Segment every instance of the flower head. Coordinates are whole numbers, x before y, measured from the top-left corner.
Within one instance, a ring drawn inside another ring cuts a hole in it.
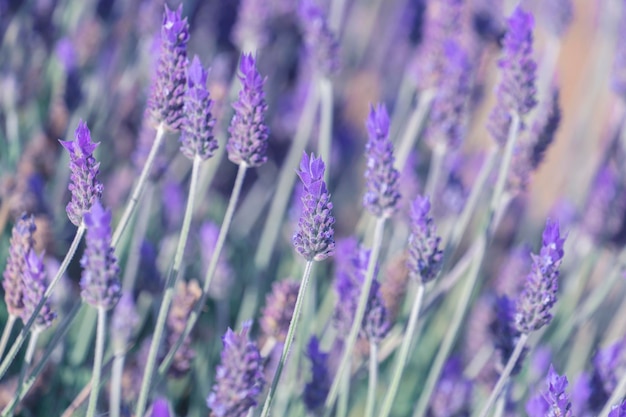
[[[618,168],[611,163],[607,162],[598,169],[592,182],[587,199],[582,221],[583,228],[594,240],[598,242],[610,240],[616,237],[617,232],[622,229],[624,222],[624,215],[626,212],[626,184],[619,172]]]
[[[559,376],[555,371],[552,365],[550,365],[546,383],[547,387],[545,391],[537,394],[528,403],[526,409],[530,417],[572,417],[571,404],[569,397],[565,391],[568,385],[568,379],[564,376]]]
[[[574,8],[572,0],[554,0],[550,1],[542,2],[544,18],[548,27],[554,36],[561,37],[564,35],[572,21],[574,16]]]
[[[400,198],[399,187],[399,173],[394,167],[393,146],[389,138],[389,118],[386,108],[383,104],[379,104],[375,107],[371,107],[366,125],[369,133],[369,140],[366,147],[367,165],[365,176],[367,183],[367,189],[364,199],[364,205],[371,213],[378,217],[389,217],[395,212]]]
[[[375,344],[379,344],[385,337],[389,331],[391,326],[388,315],[387,309],[384,303],[380,289],[380,284],[377,280],[373,280],[368,297],[368,299],[362,325],[362,333],[369,342]]]
[[[139,318],[133,298],[132,294],[129,292],[125,292],[121,297],[114,310],[111,321],[111,337],[114,348],[117,351],[124,351],[127,345],[130,341],[139,324]]]
[[[177,284],[176,292],[167,319],[167,340],[168,350],[174,346],[184,331],[190,315],[196,303],[200,299],[202,292],[196,280],[192,280],[187,283],[180,281]],[[191,346],[191,339],[187,337],[177,351],[173,358],[171,367],[168,371],[169,375],[175,378],[181,377],[187,374],[191,367],[191,363],[195,356],[195,353]]]
[[[301,200],[303,205],[297,231],[293,238],[293,243],[297,251],[308,261],[319,261],[333,255],[335,247],[333,225],[335,220],[332,214],[333,206],[323,178],[325,167],[321,157],[317,159],[313,153],[310,157],[304,152],[298,173],[304,187],[304,193]]]
[[[261,327],[265,335],[269,337],[273,337],[278,342],[284,342],[287,335],[287,332],[292,318],[300,286],[299,282],[289,279],[285,279],[274,283],[272,287],[272,292],[266,297],[266,304],[260,322]]]
[[[151,417],[169,417],[171,416],[169,408],[168,402],[165,398],[159,397],[154,400],[152,406]]]
[[[42,298],[47,288],[47,275],[42,258],[37,255],[32,248],[27,255],[23,278],[23,285],[24,289],[23,296],[23,301],[24,307],[22,311],[22,320],[24,323],[28,322]],[[52,311],[49,299],[43,306],[34,322],[35,328],[42,329],[49,327],[56,317],[56,313]]]
[[[226,252],[222,250],[218,258],[215,272],[210,284],[208,294],[215,299],[223,299],[227,297],[233,284],[233,271],[227,259]],[[208,269],[210,261],[216,248],[220,227],[211,221],[207,221],[200,226],[199,235],[201,255],[203,262],[203,268]]]
[[[210,158],[214,153],[218,146],[217,141],[214,136],[213,129],[216,122],[211,112],[213,104],[206,85],[207,81],[207,72],[202,66],[198,57],[195,55],[187,70],[187,88],[184,98],[184,117],[181,127],[181,152],[188,158],[193,160],[195,156],[199,156],[203,160]]]
[[[411,221],[411,233],[409,237],[409,252],[408,265],[411,275],[422,283],[426,283],[434,279],[437,275],[442,265],[443,257],[443,253],[439,246],[441,238],[437,236],[434,222],[430,214],[430,201],[428,197],[423,197],[418,195],[412,204]]]
[[[608,417],[626,417],[626,399],[619,404],[612,406],[612,407],[609,413]]]
[[[103,185],[97,178],[99,171],[99,164],[94,157],[93,153],[99,143],[95,143],[91,141],[91,135],[86,123],[81,120],[76,128],[74,141],[60,141],[61,145],[69,151],[70,157],[69,167],[71,172],[69,189],[71,193],[71,199],[66,207],[66,211],[70,220],[74,225],[78,226],[82,223],[84,214],[90,210],[95,201],[101,197],[103,190]]]
[[[261,393],[265,384],[262,359],[256,343],[249,341],[248,334],[252,323],[244,323],[241,333],[235,333],[229,328],[223,338],[224,347],[221,354],[221,362],[216,371],[216,381],[212,391],[207,400],[207,405],[211,409],[211,417],[246,417],[249,409],[257,405],[257,398]]]
[[[451,358],[444,366],[441,377],[431,397],[428,416],[433,417],[469,416],[471,412],[472,383],[463,376],[462,367],[460,361],[456,358]]]
[[[494,306],[495,313],[489,327],[489,331],[493,339],[495,350],[499,360],[496,367],[502,370],[511,357],[521,335],[521,332],[516,328],[515,319],[515,302],[505,295],[496,299]],[[524,348],[513,368],[512,373],[514,376],[521,370],[521,366],[529,349]]]
[[[311,363],[311,380],[304,386],[303,400],[306,407],[309,412],[313,412],[323,406],[330,389],[331,381],[331,375],[329,374],[328,361],[329,354],[320,350],[318,338],[312,336],[307,347],[307,355]]]
[[[233,104],[234,114],[229,129],[230,136],[227,145],[228,158],[236,164],[245,164],[249,167],[256,167],[265,163],[267,159],[266,153],[267,151],[269,130],[264,120],[268,107],[266,103],[263,88],[265,81],[256,68],[256,61],[252,54],[245,54],[241,56],[239,80],[242,84],[238,100]]]
[[[253,52],[264,46],[268,40],[268,33],[267,26],[269,13],[267,1],[263,0],[240,0],[236,23],[233,28],[232,38],[241,51],[248,52]]]
[[[81,260],[83,270],[80,284],[82,289],[81,294],[85,301],[95,307],[101,307],[108,310],[115,306],[121,295],[121,286],[118,278],[119,270],[117,259],[111,246],[111,214],[109,210],[105,210],[99,201],[95,201],[90,212],[85,214],[85,222],[87,227],[85,252]]]
[[[13,227],[10,242],[9,253],[3,275],[3,286],[5,293],[5,300],[9,314],[15,317],[20,317],[24,308],[24,302],[23,298],[24,284],[22,278],[27,267],[27,261],[28,255],[34,246],[35,242],[33,237],[36,230],[36,226],[34,220],[34,216],[23,213]]]
[[[327,76],[331,75],[337,71],[339,67],[338,54],[339,44],[335,36],[328,26],[325,14],[312,0],[307,0],[302,3],[300,15],[304,30],[304,36],[307,49],[315,67],[322,75]]]

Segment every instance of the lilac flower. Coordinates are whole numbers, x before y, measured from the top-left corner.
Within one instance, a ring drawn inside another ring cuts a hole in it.
[[[168,314],[166,326],[167,332],[167,341],[168,351],[173,347],[183,333],[189,319],[190,314],[196,303],[201,297],[202,291],[197,282],[193,280],[186,283],[180,280],[177,284],[176,292],[173,299],[171,308]],[[169,375],[175,378],[179,378],[185,375],[189,372],[195,353],[191,346],[191,340],[188,336],[183,342],[179,349],[175,353],[171,366],[168,371]]]
[[[42,258],[36,255],[35,251],[31,248],[26,257],[26,264],[24,269],[23,282],[23,299],[22,322],[27,323],[41,300],[47,288],[47,276]],[[44,329],[50,326],[56,317],[56,313],[51,310],[49,299],[43,306],[34,322],[37,329]]]
[[[157,397],[154,401],[152,405],[151,417],[170,417],[170,414],[168,402],[165,398],[161,397]]]
[[[246,52],[252,52],[264,47],[268,40],[267,21],[269,17],[268,6],[266,0],[240,0],[236,23],[233,28],[233,40],[240,50]]]
[[[268,107],[266,103],[263,88],[265,81],[256,68],[256,61],[252,54],[245,54],[241,56],[239,80],[242,84],[238,99],[233,105],[234,113],[229,129],[230,136],[227,145],[228,158],[236,164],[244,164],[249,167],[257,167],[265,163],[267,159],[266,153],[269,130],[264,120],[265,114]]]
[[[498,356],[498,362],[496,366],[502,371],[514,351],[520,337],[522,333],[516,328],[515,321],[515,302],[505,295],[497,298],[494,305],[495,313],[489,326],[489,330],[492,337],[495,349]],[[516,375],[521,369],[521,365],[529,349],[524,348],[512,371],[512,375]]]
[[[187,70],[187,89],[184,96],[184,118],[181,124],[181,152],[188,158],[193,160],[197,154],[203,161],[211,157],[214,153],[218,146],[217,140],[214,138],[213,129],[216,122],[211,112],[213,104],[206,85],[207,81],[207,73],[202,66],[198,57],[195,55]]]
[[[443,368],[441,376],[433,393],[430,402],[428,413],[428,417],[462,417],[469,416],[471,412],[472,393],[473,389],[471,382],[463,376],[462,365],[457,358],[450,358]]]
[[[125,292],[121,297],[113,312],[111,322],[111,328],[110,328],[112,343],[116,351],[123,351],[131,340],[131,339],[139,324],[140,319],[136,309],[132,294],[129,292]]]
[[[559,376],[555,371],[552,365],[550,365],[546,383],[547,387],[544,392],[539,392],[530,399],[526,406],[526,411],[530,417],[572,417],[571,404],[569,397],[565,391],[569,382],[565,376]]]
[[[561,238],[558,224],[548,219],[543,234],[541,252],[537,255],[532,255],[533,260],[530,274],[527,277],[524,288],[517,301],[515,319],[517,328],[520,332],[528,334],[548,324],[552,320],[551,308],[555,304],[558,288],[559,268],[564,254],[563,249],[565,238]]]
[[[257,405],[257,398],[261,393],[265,384],[262,359],[256,343],[249,341],[248,334],[252,323],[248,322],[243,325],[242,331],[238,334],[228,329],[223,338],[224,348],[221,354],[221,364],[217,367],[215,384],[212,391],[207,400],[207,404],[211,411],[211,416],[218,417],[246,417],[249,409]]]
[[[304,187],[304,194],[302,198],[302,213],[298,225],[298,229],[293,238],[293,243],[297,251],[308,261],[319,261],[333,255],[335,247],[333,225],[335,220],[332,214],[333,206],[323,178],[325,167],[321,157],[317,159],[313,153],[310,157],[304,152],[298,173]]]
[[[375,107],[371,107],[366,125],[369,133],[369,140],[366,147],[367,165],[365,176],[367,183],[367,189],[364,199],[364,205],[371,213],[378,217],[389,217],[396,211],[400,195],[398,188],[399,174],[394,165],[393,146],[389,138],[389,118],[386,108],[383,104],[379,104]]]
[[[91,142],[91,135],[86,123],[81,120],[75,132],[75,141],[60,141],[64,148],[68,149],[70,156],[70,163],[69,165],[71,172],[69,189],[71,193],[71,199],[66,207],[66,211],[71,222],[76,226],[80,226],[83,220],[84,214],[91,210],[91,208],[95,201],[100,199],[103,191],[103,185],[97,178],[99,171],[99,164],[94,157],[93,153],[99,143],[95,143]]]
[[[305,42],[308,52],[312,59],[314,67],[324,76],[329,76],[336,72],[339,68],[338,53],[339,45],[334,34],[333,34],[328,26],[325,15],[321,9],[315,4],[313,0],[305,0],[302,4],[300,15],[304,30],[304,36]]]
[[[626,400],[622,400],[620,404],[612,406],[612,407],[609,413],[608,417],[626,417]]]
[[[170,10],[166,5],[161,32],[161,43],[160,54],[157,65],[156,74],[152,84],[148,106],[156,124],[162,124],[167,128],[175,131],[180,129],[183,118],[183,111],[186,80],[187,58],[187,43],[189,39],[189,27],[186,18],[182,20],[182,4],[176,11]]]
[[[5,301],[9,314],[15,317],[20,317],[24,308],[24,302],[23,298],[24,284],[22,278],[27,267],[27,258],[35,243],[33,238],[36,228],[34,220],[34,216],[23,213],[14,225],[12,231],[12,236],[10,240],[9,254],[6,263],[5,269],[3,273],[3,286],[5,293]]]
[[[85,223],[87,227],[86,242],[86,248],[80,263],[83,269],[80,285],[82,290],[81,295],[85,301],[95,307],[110,309],[115,306],[121,295],[121,288],[118,277],[119,273],[119,267],[111,243],[111,213],[103,208],[98,200],[93,205],[91,211],[85,214]]]
[[[278,342],[284,342],[287,335],[288,328],[292,318],[295,307],[297,297],[300,287],[300,283],[290,279],[285,279],[274,283],[272,287],[272,291],[266,298],[266,303],[260,322],[261,327],[265,335],[273,338]]]
[[[429,198],[418,195],[412,205],[411,220],[411,232],[408,243],[409,251],[408,267],[412,276],[417,279],[423,284],[433,280],[437,275],[442,265],[443,255],[442,251],[439,246],[440,240],[436,233],[436,229],[432,218],[429,214],[430,210],[430,202]]]
[[[502,146],[506,143],[513,113],[522,118],[534,108],[537,102],[535,97],[536,91],[535,83],[536,73],[536,64],[532,57],[532,49],[534,20],[531,14],[525,12],[518,6],[508,20],[508,29],[503,42],[503,55],[499,62],[499,66],[501,70],[501,79],[497,89],[497,102],[490,117],[489,131],[499,145]],[[523,127],[523,123],[520,123],[520,131]]]
[[[568,28],[572,21],[574,16],[574,8],[572,0],[553,0],[542,2],[543,11],[543,16],[550,31],[557,37],[562,37]]]
[[[311,363],[311,380],[304,386],[303,401],[308,411],[312,413],[322,407],[330,389],[331,382],[331,375],[329,374],[328,361],[329,354],[320,350],[318,338],[312,336],[307,347],[307,355]]]

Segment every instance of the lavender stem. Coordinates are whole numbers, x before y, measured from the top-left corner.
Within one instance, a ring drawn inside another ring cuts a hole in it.
[[[431,162],[427,179],[425,191],[425,195],[430,196],[432,204],[434,204],[434,199],[436,195],[436,190],[442,174],[444,158],[446,154],[446,144],[437,144],[433,150]]]
[[[419,96],[419,101],[412,113],[397,148],[398,150],[396,156],[396,167],[398,171],[402,171],[410,153],[415,146],[420,132],[430,108],[434,95],[434,90],[423,90]]]
[[[113,361],[112,370],[110,394],[110,413],[111,417],[120,417],[121,399],[121,388],[123,371],[125,360],[125,352],[115,354]]]
[[[23,361],[20,372],[16,391],[14,397],[19,398],[21,394],[23,382],[26,374],[30,367],[31,366],[35,351],[37,342],[41,330],[33,330],[27,348]],[[9,412],[12,413],[13,409]]]
[[[0,340],[0,360],[3,355],[5,350],[13,328],[16,320],[16,316],[9,314],[7,321],[3,330],[2,336]]]
[[[370,345],[369,373],[368,388],[368,393],[367,397],[365,417],[374,417],[375,402],[378,372],[378,347],[376,343],[371,342]]]
[[[319,76],[318,85],[320,101],[320,125],[319,148],[319,153],[326,165],[325,177],[324,179],[327,184],[329,183],[330,173],[331,154],[333,111],[333,87],[331,82],[326,76]]]
[[[261,417],[268,417],[270,410],[272,401],[276,391],[277,386],[294,338],[296,329],[309,281],[313,264],[313,261],[307,261],[302,280],[296,301],[292,318],[288,330],[279,362],[269,390],[262,410]]]
[[[96,408],[98,397],[104,353],[106,326],[106,311],[104,307],[98,307],[98,316],[97,331],[95,351],[94,361],[91,384],[92,388],[90,394],[86,417],[94,417],[96,413]]]

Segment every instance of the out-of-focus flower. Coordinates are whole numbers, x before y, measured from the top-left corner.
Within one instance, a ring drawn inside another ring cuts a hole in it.
[[[264,47],[268,40],[267,21],[269,17],[269,9],[267,0],[240,0],[236,23],[233,28],[232,36],[235,43],[242,52],[253,52]]]
[[[471,404],[473,388],[471,382],[463,376],[462,367],[460,361],[456,358],[450,358],[443,368],[441,376],[434,391],[430,400],[429,408],[427,414],[428,417],[465,417],[471,415]]]
[[[621,403],[613,406],[612,407],[609,413],[608,417],[626,417],[626,400],[623,400]]]
[[[15,317],[20,317],[24,308],[24,302],[23,298],[24,284],[22,278],[27,267],[27,258],[35,243],[33,238],[36,228],[33,216],[23,213],[14,225],[12,231],[12,235],[10,242],[9,253],[3,275],[3,286],[5,293],[5,301],[9,314]]]
[[[234,282],[234,273],[227,259],[223,249],[218,258],[215,272],[208,291],[209,295],[215,299],[223,299],[227,297]],[[207,221],[200,226],[199,236],[201,256],[204,270],[208,270],[210,259],[212,258],[219,235],[219,227],[211,221]]]
[[[408,286],[409,272],[407,262],[408,257],[406,252],[404,252],[392,258],[388,263],[385,269],[384,278],[380,285],[381,294],[391,322],[394,321],[402,305]]]
[[[582,225],[585,231],[596,241],[602,241],[611,240],[622,229],[624,221],[624,215],[626,212],[626,185],[615,167],[609,162],[599,168],[591,185],[583,215],[582,221]]]
[[[152,405],[151,417],[169,417],[171,416],[167,399],[161,397],[157,397],[154,401]]]
[[[167,319],[167,341],[168,351],[173,347],[183,333],[190,315],[196,303],[201,297],[202,291],[196,280],[192,280],[187,283],[180,281],[177,283],[177,287]],[[171,377],[179,378],[187,374],[191,366],[191,363],[195,356],[195,352],[191,346],[191,340],[188,336],[175,354],[168,372]]]
[[[411,221],[411,232],[408,245],[409,249],[409,253],[408,266],[412,277],[424,284],[434,279],[438,274],[442,264],[443,258],[443,253],[439,246],[440,240],[436,233],[436,229],[432,218],[430,215],[430,201],[428,197],[423,197],[418,195],[414,201],[412,206]]]
[[[507,254],[505,259],[499,269],[493,283],[493,288],[496,294],[503,294],[514,298],[522,289],[524,284],[524,277],[528,274],[531,258],[530,254],[532,249],[527,245],[523,244],[514,248]]]
[[[324,76],[329,76],[336,72],[339,68],[338,53],[339,45],[334,34],[333,34],[328,26],[325,14],[312,0],[305,0],[300,9],[300,16],[304,30],[305,44],[313,62],[314,67]]]
[[[588,407],[590,411],[597,413],[602,409],[617,386],[619,379],[626,371],[626,340],[621,340],[598,351],[592,361],[593,367],[589,381],[589,390]]]
[[[333,324],[337,329],[339,337],[341,338],[348,334],[353,323],[361,290],[361,287],[364,280],[370,255],[370,251],[362,248],[354,238],[348,238],[339,241],[337,251],[336,261],[335,282],[334,286],[337,298],[337,302],[333,314]]]
[[[614,92],[625,100],[626,100],[626,48],[622,42],[617,42],[616,47],[615,56],[613,64],[611,85]],[[626,36],[626,8],[622,2],[621,8],[622,7],[618,28],[617,39],[624,39]]]
[[[372,344],[379,344],[387,334],[390,328],[391,324],[389,320],[387,309],[382,298],[380,288],[380,284],[377,280],[373,280],[368,297],[365,313],[363,318],[362,331],[365,338]]]
[[[23,282],[23,299],[22,322],[27,323],[41,300],[47,287],[47,278],[43,260],[31,248],[26,257],[26,264],[24,269]],[[48,300],[43,306],[34,322],[35,328],[41,330],[50,326],[56,317],[56,313],[52,311],[50,300]]]
[[[299,282],[289,279],[284,279],[273,284],[271,293],[267,295],[266,302],[260,322],[261,327],[265,335],[272,338],[281,343],[285,341],[287,333],[293,314],[300,286]]]
[[[80,226],[83,220],[84,214],[90,211],[95,201],[100,199],[103,191],[102,183],[97,178],[99,171],[99,164],[94,157],[93,153],[99,143],[93,143],[91,140],[91,135],[86,123],[81,120],[75,132],[75,141],[60,141],[64,148],[68,150],[70,155],[70,169],[71,173],[69,189],[71,193],[71,199],[66,208],[67,215],[71,222],[76,226]]]
[[[489,327],[496,352],[499,357],[496,366],[498,370],[502,371],[509,360],[522,333],[515,327],[515,302],[505,295],[496,299],[494,306],[495,313]],[[528,349],[524,348],[512,371],[512,375],[517,374],[521,369],[521,365],[527,353]]]
[[[307,355],[311,363],[311,380],[304,386],[303,401],[306,407],[309,412],[314,412],[323,406],[330,389],[331,381],[331,375],[329,374],[328,361],[329,354],[320,350],[318,339],[313,336],[310,340],[307,349]]]
[[[569,397],[565,391],[568,385],[568,379],[564,376],[559,376],[550,364],[546,383],[547,387],[543,392],[539,392],[530,399],[526,406],[526,411],[530,417],[572,417],[571,404]]]
[[[572,0],[554,0],[550,1],[541,2],[543,18],[549,30],[557,37],[562,37],[566,32],[572,21],[574,16],[574,6]]]
[[[127,345],[130,341],[140,322],[140,319],[136,310],[136,309],[132,294],[129,292],[124,292],[121,297],[113,312],[111,322],[111,328],[110,328],[112,344],[116,352],[123,352]]]

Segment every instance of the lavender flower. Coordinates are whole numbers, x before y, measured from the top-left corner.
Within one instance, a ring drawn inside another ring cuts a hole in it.
[[[381,293],[390,321],[394,321],[398,314],[403,303],[404,297],[407,291],[409,274],[407,263],[408,257],[406,252],[404,252],[392,258],[387,264],[384,275],[385,279],[381,284]]]
[[[68,150],[70,155],[70,168],[71,172],[69,189],[71,193],[71,199],[66,208],[67,215],[71,222],[76,226],[80,226],[83,220],[83,216],[90,210],[96,200],[100,199],[103,191],[103,185],[97,178],[99,171],[99,164],[93,156],[93,152],[99,144],[91,142],[91,135],[86,123],[81,120],[75,132],[75,141],[60,141],[64,148]]]
[[[625,100],[626,98],[626,48],[622,43],[618,43],[616,46],[615,56],[613,64],[611,85],[614,92]],[[621,14],[618,28],[617,39],[624,39],[626,36],[626,7],[622,4]]]
[[[375,344],[379,344],[386,336],[390,328],[391,324],[388,317],[387,309],[382,298],[380,287],[380,283],[376,280],[374,280],[371,287],[363,320],[362,327],[362,332],[369,342]]]
[[[239,6],[237,20],[234,26],[232,35],[235,43],[241,51],[248,52],[252,52],[265,46],[268,40],[268,31],[266,26],[269,15],[267,1],[265,0],[241,0]]]
[[[440,379],[431,397],[429,409],[427,415],[429,417],[465,417],[471,415],[472,383],[463,376],[461,362],[455,358],[450,358],[443,368]]]
[[[152,115],[154,122],[174,131],[179,130],[183,119],[183,111],[186,80],[187,58],[187,43],[189,39],[189,27],[186,18],[182,20],[182,4],[176,11],[170,10],[166,5],[161,32],[161,43],[160,54],[157,65],[156,74],[152,84],[148,106]]]
[[[154,400],[152,406],[151,417],[170,417],[170,414],[168,402],[165,398],[159,397]]]
[[[3,275],[3,286],[5,293],[5,301],[9,314],[15,317],[20,317],[24,308],[24,302],[23,298],[24,284],[22,278],[27,267],[27,256],[34,246],[35,242],[33,236],[36,230],[34,216],[23,213],[13,227],[10,242],[9,253]]]
[[[319,261],[333,255],[335,247],[333,225],[335,220],[332,214],[333,206],[323,178],[325,167],[321,157],[317,159],[313,153],[310,157],[304,152],[298,173],[304,187],[304,194],[301,201],[303,205],[297,231],[293,238],[293,243],[297,251],[308,261]]]
[[[184,117],[181,127],[181,152],[188,158],[193,160],[197,155],[203,160],[210,158],[214,153],[218,146],[217,141],[214,136],[213,129],[216,122],[211,112],[213,104],[206,85],[207,81],[207,73],[202,66],[198,57],[195,55],[187,70],[187,89],[184,96]]]
[[[394,165],[393,146],[389,138],[389,118],[386,108],[383,104],[379,104],[375,107],[371,107],[366,125],[369,133],[369,140],[366,147],[367,165],[365,176],[367,183],[367,191],[364,197],[364,205],[371,213],[378,217],[389,217],[396,211],[400,195],[398,188],[399,174]]]
[[[626,370],[626,340],[621,340],[603,349],[600,349],[592,360],[593,368],[588,383],[589,396],[587,406],[591,412],[598,413],[604,406],[617,386],[620,377]]]
[[[304,386],[303,401],[308,411],[312,413],[322,407],[330,389],[331,382],[331,375],[329,374],[328,361],[329,354],[320,350],[318,338],[312,336],[307,347],[307,355],[311,363],[311,380]]]
[[[333,314],[333,324],[337,329],[339,337],[343,337],[349,333],[353,322],[370,255],[370,251],[362,248],[354,238],[350,238],[339,241],[337,252],[335,287],[335,291],[337,296],[337,302]]]
[[[202,291],[197,282],[193,280],[186,283],[180,280],[177,284],[176,292],[167,319],[167,345],[169,350],[173,347],[183,333],[189,319],[190,314],[196,303],[202,295]],[[191,338],[186,338],[183,343],[174,355],[171,366],[168,371],[170,376],[175,378],[179,378],[185,375],[189,372],[195,353],[191,346]]]
[[[98,200],[93,205],[91,211],[85,214],[85,223],[87,227],[85,252],[81,260],[83,270],[80,284],[82,289],[81,294],[85,301],[95,307],[109,309],[115,306],[121,295],[121,288],[118,277],[119,273],[119,267],[111,243],[111,213],[103,208]]]
[[[124,292],[114,310],[111,321],[111,328],[110,328],[112,343],[116,352],[122,352],[130,341],[139,324],[139,318],[131,292]]]
[[[266,103],[263,88],[265,81],[256,69],[256,61],[252,54],[245,54],[241,56],[239,80],[243,83],[238,99],[233,105],[234,113],[229,129],[230,137],[227,144],[227,151],[230,160],[236,164],[244,164],[249,167],[257,167],[265,163],[267,159],[266,153],[269,130],[264,120],[265,114],[268,107]]]
[[[547,389],[543,392],[533,396],[527,404],[526,411],[530,417],[572,417],[571,404],[569,397],[565,391],[569,382],[565,376],[559,376],[551,364],[547,378]]]
[[[324,76],[329,76],[336,72],[339,68],[338,53],[339,45],[334,34],[333,34],[328,26],[325,15],[321,9],[311,0],[307,0],[302,3],[300,13],[301,19],[304,29],[304,36],[307,49],[312,59],[314,67]]]
[[[227,297],[233,284],[233,271],[226,258],[223,250],[218,258],[215,272],[210,284],[208,294],[215,299],[223,299]],[[208,270],[210,260],[213,255],[219,235],[219,226],[212,222],[208,221],[201,225],[199,233],[200,243],[201,257],[203,261],[203,268]]]
[[[626,187],[616,168],[611,164],[607,163],[598,169],[592,182],[588,196],[583,216],[582,223],[583,229],[597,242],[614,238],[617,231],[621,230],[624,220],[624,213],[626,213]]]
[[[533,262],[530,273],[527,277],[524,289],[517,300],[515,320],[518,331],[526,334],[539,329],[549,323],[552,319],[551,308],[555,304],[558,288],[559,268],[564,254],[563,249],[565,238],[561,238],[558,224],[548,219],[543,234],[541,252],[537,255],[532,255]]]
[[[439,246],[440,240],[436,233],[436,229],[432,218],[429,214],[430,210],[430,201],[428,197],[423,197],[418,195],[412,205],[411,220],[411,232],[408,243],[409,249],[409,258],[407,264],[409,268],[411,276],[417,279],[423,284],[433,280],[438,274],[442,264],[443,254]]]
[[[495,350],[498,356],[497,367],[499,371],[502,371],[509,360],[522,333],[516,328],[515,319],[515,302],[505,295],[496,299],[494,306],[495,313],[489,326],[489,330],[493,340]],[[524,348],[513,368],[511,374],[516,375],[521,370],[521,366],[529,348]]]
[[[272,287],[272,292],[266,297],[266,304],[260,322],[261,327],[265,335],[273,338],[278,342],[284,343],[295,307],[296,301],[300,286],[300,283],[290,279],[286,279],[274,283]]]
[[[612,407],[610,412],[609,413],[608,417],[626,417],[626,400],[622,400],[621,404],[615,405]]]
[[[555,37],[562,37],[568,28],[572,21],[574,16],[574,8],[572,0],[550,0],[542,3],[543,10],[543,16],[546,21],[547,26]]]
[[[23,299],[22,322],[27,323],[41,300],[47,287],[47,277],[43,261],[31,248],[26,257],[26,263],[23,278]],[[50,326],[56,317],[56,313],[51,310],[50,300],[48,300],[41,309],[34,323],[37,329],[41,330]]]
[[[499,66],[501,70],[501,79],[497,89],[497,102],[490,116],[489,131],[499,145],[502,146],[506,143],[513,113],[522,118],[534,108],[537,102],[535,98],[536,90],[535,84],[536,64],[532,57],[532,49],[534,20],[531,14],[525,12],[518,6],[508,20],[508,29],[503,42],[503,55],[499,62]],[[520,123],[520,130],[523,130],[523,123]]]
[[[211,417],[246,417],[249,409],[257,405],[257,398],[261,393],[265,384],[262,359],[256,343],[249,341],[248,334],[252,323],[248,322],[243,325],[242,331],[238,334],[229,329],[223,338],[224,348],[221,355],[221,363],[216,370],[216,381],[212,391],[207,400],[207,404],[211,411]]]

